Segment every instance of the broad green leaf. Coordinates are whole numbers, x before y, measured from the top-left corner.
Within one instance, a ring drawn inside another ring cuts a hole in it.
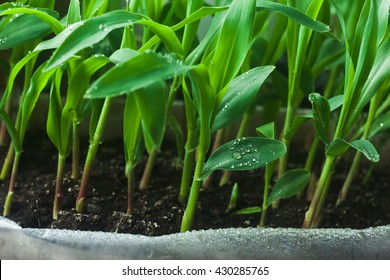
[[[387,39],[379,48],[376,55],[374,64],[371,71],[369,76],[362,90],[362,94],[356,107],[356,110],[353,115],[349,121],[349,127],[352,127],[356,122],[359,117],[362,110],[366,106],[373,96],[380,88],[386,81],[389,77],[390,69],[390,39]]]
[[[211,85],[207,69],[204,65],[200,64],[192,69],[189,73],[189,76],[191,80],[192,88],[192,92],[194,103],[199,115],[200,123],[200,146],[207,151],[209,147],[211,135],[211,124],[216,98],[215,91]]]
[[[233,215],[248,215],[260,213],[262,210],[262,208],[260,207],[247,207],[249,208],[244,208],[237,211],[232,214]]]
[[[138,109],[140,112],[142,119],[142,123],[144,135],[145,145],[148,153],[151,153],[153,149],[160,149],[163,140],[166,124],[167,109],[166,104],[166,96],[167,88],[165,82],[159,81],[141,89],[135,92],[135,95]]]
[[[89,100],[91,105],[91,113],[89,123],[89,138],[92,139],[93,139],[98,123],[100,117],[102,112],[102,109],[106,100],[107,99],[91,99],[93,100]]]
[[[257,134],[261,137],[265,137],[271,139],[275,139],[275,123],[273,122],[271,122],[269,123],[256,128],[256,130]]]
[[[136,161],[136,150],[140,140],[141,130],[141,115],[137,107],[137,106],[134,94],[128,94],[126,100],[124,114],[123,128],[124,134],[124,142],[126,162],[128,164],[132,167]]]
[[[37,69],[31,79],[29,88],[26,93],[25,98],[21,104],[22,108],[22,115],[20,128],[19,132],[20,140],[20,146],[22,144],[29,120],[32,113],[35,107],[37,101],[42,91],[46,86],[49,80],[55,71],[55,69],[47,72],[42,72],[47,63],[44,63]]]
[[[185,26],[182,43],[183,47],[184,55],[187,55],[197,35],[197,31],[199,26],[199,21],[198,21],[187,24],[186,26]],[[203,1],[191,0],[189,0],[187,3],[186,19],[187,18],[192,14],[199,9],[204,5]]]
[[[286,139],[291,139],[295,134],[301,125],[305,121],[313,118],[313,114],[311,111],[310,113],[303,115],[299,115],[295,116],[291,126],[287,133],[285,134]],[[344,101],[344,95],[338,95],[329,99],[328,102],[330,107],[330,111],[334,111],[342,105]]]
[[[152,84],[156,82],[165,80],[185,73],[193,67],[184,64],[173,55],[163,55],[152,52],[139,54],[139,55],[130,59],[124,63],[116,66],[111,69],[91,85],[86,94],[86,98],[100,98],[117,96],[129,93]]]
[[[283,156],[287,150],[285,145],[281,142],[276,140],[258,137],[250,137],[246,138],[242,138],[231,141],[219,147],[210,157],[204,166],[201,178],[198,179],[203,180],[209,175],[216,170],[233,170],[238,171],[255,169],[263,166]]]
[[[127,26],[146,18],[142,15],[131,13],[126,11],[116,10],[91,19],[84,21],[82,25],[74,29],[56,50],[48,63],[47,71],[57,66],[66,61],[81,50],[97,43],[106,37],[112,30]]]
[[[11,49],[25,44],[41,37],[48,33],[51,29],[49,25],[45,22],[38,18],[32,15],[26,14],[21,14],[8,23],[0,32],[0,50]]]
[[[101,68],[111,61],[104,56],[100,55],[96,55],[89,58],[83,61],[76,69],[73,74],[70,78],[68,90],[64,107],[62,111],[61,120],[61,134],[62,138],[61,145],[61,153],[68,154],[70,146],[69,136],[71,132],[72,125],[74,118],[78,111],[84,95],[89,86],[90,78]]]
[[[33,53],[45,50],[53,49],[57,49],[72,33],[73,31],[84,24],[84,22],[78,22],[69,26],[65,29],[57,36],[51,39],[42,42],[34,49]]]
[[[183,49],[181,44],[179,40],[171,28],[167,26],[158,23],[150,20],[144,20],[138,22],[139,24],[147,26],[148,28],[160,38],[168,49],[172,52],[174,52],[181,55],[183,54]],[[140,48],[140,52],[146,50],[145,46]]]
[[[93,17],[104,3],[105,2],[107,2],[107,0],[94,0],[92,4],[88,5],[87,10],[83,11],[82,19],[89,19]]]
[[[326,152],[327,156],[335,158],[345,153],[349,148],[350,147],[352,147],[358,151],[362,152],[366,157],[369,160],[373,162],[378,162],[379,160],[379,155],[376,150],[375,148],[370,141],[361,139],[362,140],[356,140],[350,143],[340,138],[337,138],[331,143]]]
[[[274,11],[283,14],[288,17],[300,24],[313,30],[317,32],[323,33],[327,33],[332,36],[330,33],[330,27],[320,22],[309,17],[299,10],[291,6],[273,2],[261,0],[257,0],[256,4],[257,10],[265,10]]]
[[[26,64],[35,58],[38,54],[38,52],[32,52],[26,56],[22,59],[14,66],[9,75],[7,86],[1,100],[0,105],[0,109],[2,109],[5,105],[7,100],[13,91],[13,87],[17,76]]]
[[[201,42],[199,44],[187,57],[185,61],[187,64],[191,64],[191,65],[196,63],[203,57],[202,55],[209,46],[213,44],[210,43],[215,39],[216,41],[217,37],[216,36],[222,27],[226,14],[224,13],[218,13],[213,17],[213,21],[211,23],[205,36]]]
[[[182,21],[175,25],[171,27],[172,31],[176,31],[188,25],[205,17],[228,9],[226,5],[225,7],[203,7],[196,11],[194,13],[187,17]],[[217,27],[213,24],[209,27],[207,35],[197,47],[196,50],[198,51],[193,51],[189,58],[189,64],[194,64],[196,59],[196,58],[200,58],[200,53],[202,53],[208,44],[208,43],[214,36],[219,30],[222,25],[222,22],[219,23],[221,24]],[[144,44],[141,48],[146,50],[152,48],[155,44],[159,42],[160,39],[156,36],[153,36],[149,41]],[[215,18],[214,16],[213,22],[215,22]]]
[[[216,131],[221,128],[225,127],[230,124],[239,119],[252,103],[256,97],[259,90],[264,81],[274,69],[274,66],[263,66],[252,69],[236,78],[231,82],[225,95],[224,95],[217,111],[213,125],[212,131]]]
[[[5,124],[7,128],[7,132],[9,133],[12,143],[16,152],[21,152],[21,146],[19,142],[19,136],[17,131],[13,122],[7,113],[4,109],[5,108],[1,108],[0,111],[0,117],[1,121]]]
[[[371,127],[368,134],[368,139],[370,139],[376,136],[377,135],[389,130],[390,128],[390,112],[388,112],[386,113],[381,115],[376,119],[375,120],[371,126]]]
[[[0,16],[8,15],[21,14],[29,14],[37,17],[47,23],[51,28],[55,34],[59,34],[64,28],[62,24],[57,20],[56,16],[59,17],[56,13],[54,17],[53,15],[53,11],[52,11],[48,9],[43,9],[24,7],[19,7],[15,8],[11,8],[4,11],[0,14]]]
[[[305,169],[294,169],[284,172],[278,180],[272,190],[272,191],[267,200],[267,206],[271,205],[275,201],[281,199],[290,197],[299,193],[308,183],[311,175],[309,171]]]
[[[75,23],[81,21],[80,0],[79,2],[79,0],[70,0],[70,2],[67,17],[67,25],[70,25]]]
[[[229,9],[225,18],[214,55],[210,65],[210,78],[211,84],[216,90],[218,92],[223,88],[235,77],[241,66],[246,56],[251,44],[251,39],[255,15],[255,8],[256,0],[250,0],[244,1],[238,0],[234,0]]]
[[[180,161],[183,157],[184,153],[184,141],[183,130],[175,116],[174,116],[172,112],[169,112],[168,119],[167,118],[168,126],[172,132],[175,137],[175,140],[177,152],[177,157]]]
[[[309,99],[312,104],[313,112],[313,117],[314,125],[317,136],[318,137],[326,144],[328,144],[328,131],[330,116],[330,106],[326,98],[317,93],[313,93],[309,95]]]
[[[61,118],[62,104],[60,90],[61,83],[63,71],[59,68],[55,72],[51,87],[50,93],[49,108],[46,126],[47,133],[51,141],[55,146],[61,154]]]

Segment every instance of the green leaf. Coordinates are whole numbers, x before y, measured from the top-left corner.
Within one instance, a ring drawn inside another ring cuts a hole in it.
[[[60,90],[61,83],[63,71],[61,69],[57,69],[53,78],[50,93],[49,108],[47,120],[46,125],[47,133],[51,141],[55,146],[60,153],[61,149],[61,119],[62,103],[61,99]]]
[[[15,48],[21,46],[34,40],[42,37],[46,34],[51,30],[50,26],[45,22],[38,18],[32,15],[25,14],[21,14],[8,23],[0,32],[0,50]]]
[[[187,72],[193,67],[184,64],[173,55],[163,55],[152,52],[147,52],[134,57],[123,63],[112,68],[91,85],[86,94],[86,98],[97,98],[112,97],[130,93],[136,90],[147,86],[159,81],[162,81]]]
[[[166,96],[167,88],[165,82],[160,81],[155,83],[138,90],[135,93],[138,110],[139,110],[141,114],[146,150],[147,148],[148,153],[151,153],[153,149],[160,149],[163,140],[166,124],[167,109],[166,104]]]
[[[81,21],[80,6],[80,1],[78,0],[71,0],[69,6],[67,17],[67,25],[70,25],[77,22]]]
[[[106,37],[112,30],[127,26],[146,18],[142,15],[131,13],[126,11],[116,10],[85,21],[79,26],[73,30],[63,42],[56,50],[47,65],[47,71],[54,68],[67,60],[81,50],[97,43]],[[59,34],[60,38],[63,34]]]
[[[215,92],[213,88],[210,83],[209,74],[206,67],[202,63],[192,69],[189,73],[189,76],[191,80],[194,104],[198,112],[200,121],[200,146],[207,151],[209,147],[211,135],[211,123],[214,110],[215,103],[216,97]]]
[[[328,131],[330,116],[330,106],[326,98],[317,93],[313,93],[309,95],[309,99],[312,104],[314,125],[317,136],[318,137],[326,144],[328,144]]]
[[[20,143],[21,146],[22,144],[29,120],[32,113],[35,107],[37,101],[42,91],[46,86],[49,80],[55,71],[56,70],[52,70],[47,72],[43,72],[43,70],[46,65],[44,63],[37,69],[31,79],[30,85],[26,93],[25,98],[22,104],[21,103],[22,109],[22,115],[20,129],[19,131]]]
[[[54,12],[48,9],[35,8],[23,7],[19,7],[15,8],[11,8],[4,11],[0,14],[0,16],[18,14],[29,14],[35,16],[40,19],[47,23],[51,28],[55,34],[59,34],[60,32],[64,30],[64,28],[62,24],[57,20],[58,14],[53,14]]]
[[[320,22],[309,17],[303,13],[299,10],[291,6],[273,2],[261,0],[257,0],[256,4],[257,10],[265,10],[274,11],[282,14],[290,18],[298,23],[311,29],[317,32],[323,33],[327,33],[333,37],[333,36],[330,32],[330,27]]]
[[[264,66],[260,67],[254,68],[234,79],[229,86],[227,92],[223,97],[215,117],[212,129],[213,132],[230,124],[239,119],[252,103],[255,99],[258,92],[261,86],[265,80],[275,68],[274,66]]]
[[[9,133],[12,143],[16,152],[21,152],[21,146],[19,142],[19,136],[14,124],[11,119],[7,113],[4,109],[5,108],[1,108],[0,111],[0,118],[5,125],[6,125],[8,133]]]
[[[182,55],[183,53],[183,49],[181,44],[179,40],[171,28],[167,26],[158,23],[150,20],[144,20],[137,23],[147,26],[148,28],[160,38],[168,49],[172,52],[178,53],[178,54]],[[142,46],[139,51],[141,52],[145,50],[146,50],[146,46]]]
[[[240,0],[234,0],[229,9],[225,18],[214,55],[210,65],[210,78],[211,84],[216,90],[218,92],[223,88],[235,77],[241,66],[250,48],[253,27],[255,16],[255,0],[248,0],[244,1]]]
[[[131,94],[126,96],[126,100],[124,114],[123,128],[124,134],[124,142],[126,162],[128,165],[133,166],[136,161],[136,150],[140,140],[141,130],[141,115],[138,109],[136,104],[135,95]]]
[[[368,135],[368,139],[371,139],[377,135],[389,130],[390,128],[390,112],[388,112],[386,113],[381,115],[377,118],[375,120],[371,126]]]
[[[275,124],[274,122],[270,122],[270,123],[257,127],[256,130],[257,134],[261,137],[265,137],[271,139],[275,139]]]
[[[61,153],[65,155],[69,153],[70,147],[70,140],[69,136],[71,132],[72,126],[73,121],[75,116],[80,113],[80,105],[83,99],[84,94],[88,88],[91,77],[100,69],[111,61],[104,56],[100,55],[95,55],[83,61],[76,69],[73,74],[70,78],[65,105],[62,111],[61,120],[61,134],[62,138],[61,145]],[[80,115],[76,117],[81,117]]]
[[[244,208],[237,211],[231,214],[234,215],[248,215],[260,213],[262,210],[262,208],[260,207],[247,207],[249,208]]]
[[[281,199],[290,197],[295,195],[299,193],[308,183],[311,175],[309,171],[305,169],[293,169],[285,172],[282,175],[278,180],[272,190],[272,191],[267,200],[267,206],[271,205],[275,201]]]
[[[313,118],[313,114],[311,111],[310,113],[303,115],[298,115],[294,117],[292,124],[290,128],[287,132],[285,136],[286,139],[291,139],[295,134],[301,125],[305,121]],[[330,111],[334,111],[342,105],[344,101],[344,95],[338,95],[329,99],[328,102],[330,107]]]
[[[98,11],[100,8],[107,0],[96,0],[92,2],[94,3],[90,3],[87,7],[83,7],[83,11],[82,18],[85,19],[89,19],[93,17]],[[85,9],[87,10],[84,10]]]
[[[349,148],[350,147],[352,147],[358,151],[362,152],[366,157],[369,160],[373,162],[378,162],[379,160],[379,155],[376,150],[375,148],[370,141],[361,139],[362,140],[356,140],[351,143],[348,142],[340,138],[337,138],[331,143],[326,152],[327,156],[335,158],[345,153]]]
[[[250,137],[233,140],[219,147],[210,157],[204,166],[200,180],[202,180],[216,170],[233,170],[238,171],[255,169],[263,166],[283,156],[287,151],[286,147],[282,142],[275,140],[266,138],[254,137]]]

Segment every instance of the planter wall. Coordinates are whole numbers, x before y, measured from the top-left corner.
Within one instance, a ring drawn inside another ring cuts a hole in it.
[[[87,232],[63,230],[21,228],[10,220],[0,217],[0,240],[1,248],[0,259],[390,259],[390,226],[385,226],[361,230],[341,229],[260,229],[255,228],[243,229],[225,229],[187,232],[157,237],[149,237],[138,235],[96,232]]]

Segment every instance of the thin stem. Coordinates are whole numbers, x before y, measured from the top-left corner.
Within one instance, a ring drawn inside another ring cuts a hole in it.
[[[146,190],[149,184],[155,162],[157,158],[158,152],[159,152],[157,148],[155,146],[151,152],[148,157],[147,163],[141,180],[140,182],[139,189],[143,191]],[[172,106],[174,99],[175,99],[178,86],[178,82],[180,81],[178,77],[175,77],[172,83],[168,97],[167,103],[166,108],[167,106],[167,112],[169,112]]]
[[[323,191],[326,186],[327,181],[331,174],[333,166],[334,158],[330,157],[327,157],[317,186],[312,200],[308,210],[305,215],[303,226],[304,228],[308,228],[312,227],[313,218],[314,214],[317,210],[317,207],[321,198]]]
[[[99,145],[100,144],[105,125],[107,119],[111,104],[112,98],[106,98],[104,102],[100,116],[97,125],[95,132],[91,141],[89,147],[85,164],[80,188],[76,202],[76,211],[82,213],[84,210],[85,203],[85,199],[86,195],[93,163],[94,163]]]
[[[312,224],[311,227],[318,227],[321,221],[323,210],[327,196],[329,188],[333,175],[334,171],[331,171],[326,182],[319,201],[317,208],[315,211]]]
[[[158,152],[158,150],[155,146],[149,155],[145,169],[140,183],[139,188],[141,191],[145,191],[148,187],[155,162],[157,158]]]
[[[202,181],[197,178],[201,177],[203,165],[205,157],[205,152],[201,149],[199,147],[195,171],[193,180],[186,209],[183,215],[181,227],[181,232],[185,232],[191,230],[194,216],[198,200],[199,193],[202,182]]]
[[[186,146],[183,166],[181,182],[180,188],[179,199],[180,202],[184,203],[187,201],[190,185],[190,181],[193,169],[195,153],[195,148],[193,148],[195,140],[194,137],[194,133],[189,131],[188,134]]]
[[[213,152],[218,149],[219,145],[220,146],[224,135],[225,129],[222,129],[218,130],[215,136],[214,142],[212,148],[212,152]],[[212,173],[204,180],[202,184],[202,188],[206,189],[207,188],[210,186],[213,179],[213,174],[215,173]]]
[[[19,165],[21,153],[16,151],[13,163],[12,171],[10,180],[9,185],[8,191],[5,202],[4,207],[3,216],[6,217],[10,215],[12,206],[13,197],[15,186],[16,181],[16,177],[18,172]]]
[[[56,185],[54,198],[53,211],[53,220],[57,220],[58,216],[58,212],[60,211],[62,206],[63,192],[63,180],[64,172],[66,157],[60,154],[58,156],[57,174],[56,179]]]
[[[13,145],[9,145],[7,154],[3,164],[0,176],[0,180],[4,181],[5,180],[7,179],[11,170],[12,165],[14,158],[15,153]]]
[[[9,142],[9,137],[6,125],[2,121],[0,131],[0,146],[7,146]],[[11,109],[12,98],[8,98],[5,104],[5,112],[9,113]]]
[[[72,170],[71,177],[73,180],[77,180],[79,178],[80,174],[79,170],[80,152],[80,146],[79,127],[79,123],[80,122],[76,121],[72,123]]]
[[[338,201],[337,199],[336,206],[337,206],[344,202],[346,198],[353,180],[359,168],[361,157],[361,153],[357,152],[355,155],[352,165],[348,173],[347,177],[339,194]],[[362,135],[361,139],[367,139],[369,131],[375,118],[376,112],[378,108],[378,95],[375,95],[371,101],[370,103],[370,107],[366,123],[365,123],[363,135]]]
[[[134,167],[132,166],[133,167],[129,167],[127,172],[128,186],[128,197],[127,214],[129,215],[133,214],[134,208],[134,198],[135,180]]]
[[[362,181],[362,184],[367,184],[367,183],[369,180],[376,165],[375,163],[371,162],[369,167],[365,174],[365,175]]]
[[[265,223],[268,206],[267,203],[269,191],[270,183],[273,169],[268,163],[266,166],[265,179],[264,192],[263,196],[262,211],[259,227],[264,227]]]

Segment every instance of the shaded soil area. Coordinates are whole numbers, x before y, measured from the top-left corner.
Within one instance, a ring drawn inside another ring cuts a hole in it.
[[[76,196],[81,182],[70,179],[70,161],[68,162],[64,182],[64,197],[62,210],[57,221],[53,221],[51,217],[54,192],[57,157],[56,151],[47,138],[36,135],[28,135],[20,166],[12,211],[10,218],[24,227],[55,228],[141,234],[153,236],[179,232],[181,219],[185,206],[177,201],[180,183],[181,171],[174,153],[165,149],[159,154],[149,188],[143,192],[135,190],[135,213],[131,216],[125,215],[127,204],[127,180],[124,174],[123,142],[105,142],[100,146],[97,158],[92,174],[88,196],[86,214],[76,213],[74,209]],[[343,182],[347,169],[338,166],[330,191],[322,223],[322,227],[361,228],[390,224],[390,176],[373,175],[367,184],[360,183],[365,172],[359,173],[349,194],[347,202],[338,207],[334,206],[338,192]],[[210,187],[201,192],[193,228],[200,229],[238,227],[256,227],[259,222],[260,214],[244,215],[233,215],[225,213],[233,183],[237,182],[239,186],[239,196],[236,209],[261,205],[262,197],[262,183],[263,169],[252,171],[234,173],[228,186],[219,187],[218,182],[221,174],[216,172]],[[282,201],[278,209],[269,209],[266,226],[271,227],[301,227],[304,215],[309,205],[307,199],[295,197]],[[0,203],[2,212],[9,181],[0,182]],[[139,183],[146,160],[146,156],[137,168],[136,176]],[[303,163],[304,155],[292,155],[292,159],[302,158],[291,165]],[[6,148],[0,148],[1,161],[5,158]],[[81,163],[85,159],[86,146],[81,156]]]

